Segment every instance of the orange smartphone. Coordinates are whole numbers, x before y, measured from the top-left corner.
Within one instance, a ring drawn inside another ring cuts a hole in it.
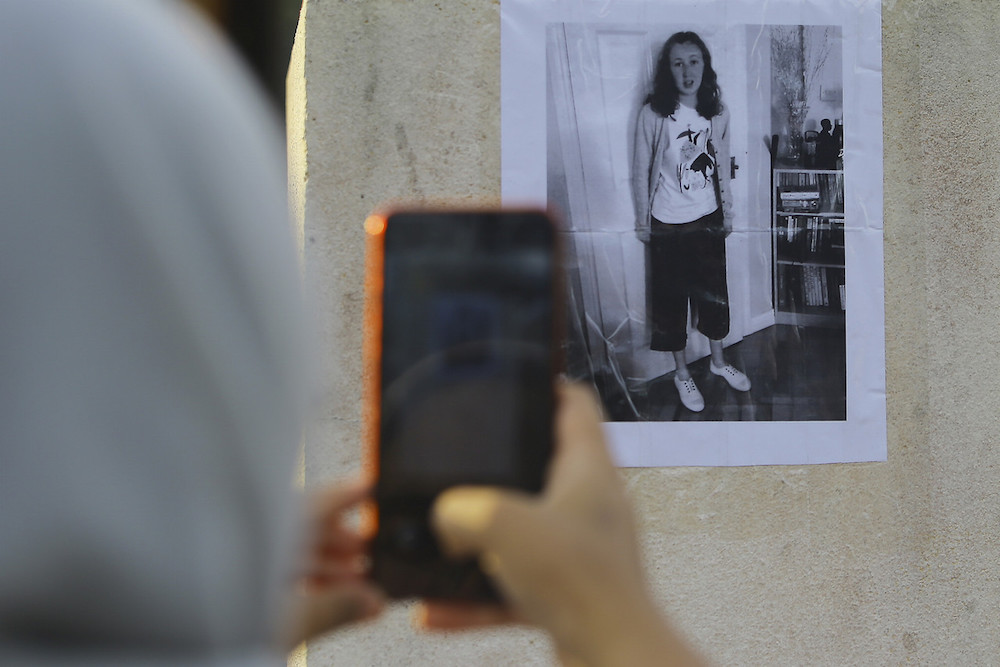
[[[391,597],[491,601],[499,600],[496,589],[474,560],[454,561],[443,556],[429,525],[429,510],[440,492],[455,485],[498,485],[536,493],[542,489],[553,448],[554,381],[560,367],[557,261],[557,234],[546,213],[530,211],[415,211],[370,217],[365,224],[369,239],[366,317],[366,439],[375,480],[371,556],[373,580]]]

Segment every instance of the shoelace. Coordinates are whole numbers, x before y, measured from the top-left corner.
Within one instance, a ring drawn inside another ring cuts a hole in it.
[[[697,391],[697,386],[692,378],[678,380],[686,391],[690,392]]]

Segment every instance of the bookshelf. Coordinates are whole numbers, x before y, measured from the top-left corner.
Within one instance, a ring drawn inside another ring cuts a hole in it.
[[[842,171],[794,168],[775,168],[773,172],[772,207],[773,299],[776,323],[806,326],[843,327],[845,323],[846,297],[844,214],[844,180]]]

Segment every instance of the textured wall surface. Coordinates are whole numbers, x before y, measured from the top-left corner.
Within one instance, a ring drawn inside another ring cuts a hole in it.
[[[718,664],[834,665],[851,664],[996,664],[1000,659],[1000,454],[997,435],[1000,317],[1000,221],[998,215],[1000,5],[993,0],[888,0],[883,4],[886,312],[889,462],[880,464],[721,469],[652,469],[623,471],[639,517],[650,577],[660,600],[682,630]],[[361,222],[374,205],[391,198],[498,202],[500,181],[499,88],[499,2],[484,0],[308,0],[298,44],[306,98],[291,120],[291,148],[305,155],[292,177],[303,215],[306,271],[317,298],[328,392],[322,419],[306,441],[306,485],[348,476],[360,466],[358,438],[363,249]],[[409,608],[398,607],[374,624],[340,633],[308,647],[308,665],[547,665],[553,661],[545,636],[527,630],[502,630],[442,637],[412,630]]]

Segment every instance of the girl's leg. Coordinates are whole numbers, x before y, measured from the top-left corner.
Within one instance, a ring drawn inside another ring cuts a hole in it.
[[[686,363],[686,356],[684,350],[672,352],[675,362],[676,372],[676,376],[682,380],[691,378],[691,374]]]
[[[718,368],[726,365],[723,350],[723,340],[713,340],[709,339],[711,361],[712,365]]]
[[[665,225],[653,219],[649,246],[651,271],[649,280],[652,332],[651,349],[670,351],[674,357],[676,369],[673,380],[683,405],[693,412],[699,412],[704,409],[704,400],[693,379],[687,365],[684,349],[687,341],[687,315],[689,295],[689,286],[693,269],[690,265],[692,254],[687,246],[689,225]]]
[[[650,241],[648,245],[649,261],[648,286],[651,328],[651,349],[659,351],[683,351],[687,341],[687,321],[689,290],[689,255],[684,246],[683,225],[667,225],[653,219]],[[683,364],[683,353],[679,359]]]
[[[723,350],[723,340],[729,331],[730,323],[726,269],[726,259],[725,236],[722,229],[721,211],[699,221],[703,226],[698,232],[695,253],[698,259],[696,278],[697,282],[692,291],[692,302],[699,312],[698,329],[709,338],[711,359],[710,366],[711,372],[724,378],[730,386],[739,391],[749,391],[751,384],[746,375],[725,361]]]
[[[676,368],[674,379],[674,383],[678,391],[679,397],[683,405],[693,412],[699,412],[705,408],[704,399],[692,377],[687,365],[684,350],[673,352]]]
[[[695,230],[691,235],[690,254],[693,259],[691,298],[692,308],[698,312],[698,329],[711,341],[720,341],[728,335],[730,327],[730,318],[728,293],[725,237],[722,226],[721,212],[717,211],[713,214],[706,216],[695,223]],[[720,345],[718,354],[722,354]]]

